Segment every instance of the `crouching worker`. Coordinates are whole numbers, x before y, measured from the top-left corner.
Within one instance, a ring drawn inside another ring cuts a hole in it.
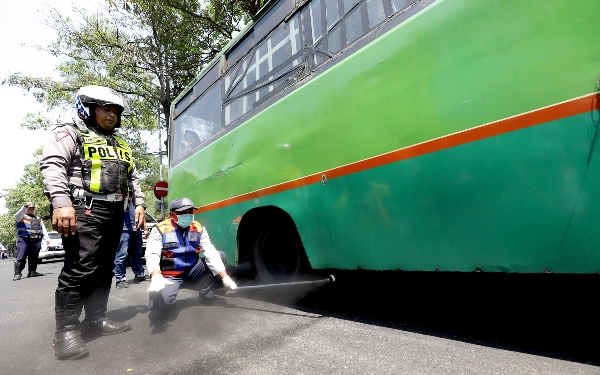
[[[145,257],[148,271],[151,276],[151,282],[149,288],[149,309],[153,312],[159,314],[165,313],[170,305],[174,304],[179,290],[184,282],[191,285],[199,284],[200,290],[199,299],[206,304],[210,304],[216,298],[214,290],[222,284],[227,288],[233,289],[237,288],[236,284],[228,275],[225,269],[225,254],[214,247],[209,238],[207,231],[197,221],[193,221],[194,204],[189,198],[178,198],[171,203],[170,208],[169,219],[161,222],[153,228],[147,241]]]

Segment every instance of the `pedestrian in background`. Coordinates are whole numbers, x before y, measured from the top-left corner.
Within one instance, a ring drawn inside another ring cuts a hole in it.
[[[47,231],[41,218],[35,215],[35,204],[28,202],[18,210],[14,217],[16,222],[17,237],[16,242],[17,251],[14,266],[14,271],[13,282],[22,279],[22,271],[25,267],[26,260],[28,264],[28,273],[27,277],[32,277],[43,276],[42,273],[37,272],[38,258],[41,247],[42,241],[50,242]]]
[[[129,209],[125,212],[124,219],[123,230],[114,263],[114,271],[116,282],[116,288],[128,288],[129,284],[126,277],[126,267],[125,262],[129,256],[130,265],[134,276],[133,282],[141,282],[147,280],[148,276],[142,264],[142,252],[143,238],[148,238],[148,231],[146,225],[144,225],[143,232],[141,227],[136,228],[135,215],[135,206],[129,203]]]
[[[0,246],[0,256],[2,260],[4,260],[8,258],[8,252],[7,254],[6,249],[1,243]]]
[[[61,235],[65,252],[65,262],[58,279],[58,285],[55,295],[55,308],[56,328],[54,342],[55,355],[60,360],[84,358],[89,352],[81,334],[92,336],[117,334],[128,330],[132,325],[128,322],[114,322],[105,317],[112,282],[115,257],[122,231],[125,203],[130,194],[134,202],[136,227],[143,227],[145,223],[144,195],[142,191],[130,148],[126,141],[115,131],[121,124],[122,115],[127,106],[124,100],[115,90],[100,86],[84,86],[78,92],[74,101],[79,119],[56,126],[45,146],[40,165],[45,191],[52,204],[52,226]],[[85,306],[85,319],[80,323],[79,318]]]
[[[199,298],[204,304],[213,302],[215,298],[214,290],[221,285],[231,289],[237,288],[236,284],[227,273],[224,265],[226,260],[225,253],[217,250],[211,242],[206,229],[201,226],[199,222],[193,220],[194,203],[188,198],[178,198],[172,201],[170,208],[169,218],[157,224],[151,231],[146,247],[146,264],[151,277],[151,282],[149,288],[149,308],[154,314],[160,316],[167,312],[169,307],[174,304],[178,293],[183,283],[200,285],[200,291]]]

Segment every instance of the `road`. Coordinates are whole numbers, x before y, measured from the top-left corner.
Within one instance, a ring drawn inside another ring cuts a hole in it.
[[[338,282],[315,290],[288,289],[278,295],[272,293],[240,293],[225,296],[226,305],[201,306],[194,290],[181,290],[175,312],[167,323],[150,323],[147,308],[147,282],[132,285],[127,289],[112,289],[108,316],[115,321],[132,321],[133,329],[119,335],[97,338],[87,342],[91,356],[78,361],[57,361],[51,345],[54,331],[54,292],[61,262],[53,261],[40,265],[38,270],[46,276],[12,282],[13,259],[0,262],[0,279],[3,285],[0,309],[0,330],[3,340],[0,350],[0,374],[245,374],[576,374],[600,374],[597,339],[600,325],[596,308],[600,275],[582,277],[550,275],[522,276],[517,275],[376,273],[337,273]],[[250,285],[253,281],[245,277],[245,271],[233,276],[242,284]]]

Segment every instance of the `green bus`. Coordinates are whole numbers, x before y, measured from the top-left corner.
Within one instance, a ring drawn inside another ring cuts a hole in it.
[[[589,274],[600,272],[600,153],[596,148],[599,138],[600,2],[585,0],[272,0],[248,24],[176,99],[171,109],[169,171],[170,197],[189,196],[199,207],[196,217],[208,230],[215,247],[226,252],[230,265],[250,262],[259,278],[266,282],[286,281],[311,270],[379,270]]]

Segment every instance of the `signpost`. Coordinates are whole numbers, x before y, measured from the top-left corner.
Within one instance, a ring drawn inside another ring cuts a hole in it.
[[[155,186],[154,189],[154,193],[157,199],[161,199],[160,200],[161,220],[164,219],[164,199],[168,194],[168,183],[165,181],[158,181]]]
[[[162,197],[166,197],[168,194],[168,183],[165,181],[158,181],[155,186],[154,189],[155,196],[159,199]]]

